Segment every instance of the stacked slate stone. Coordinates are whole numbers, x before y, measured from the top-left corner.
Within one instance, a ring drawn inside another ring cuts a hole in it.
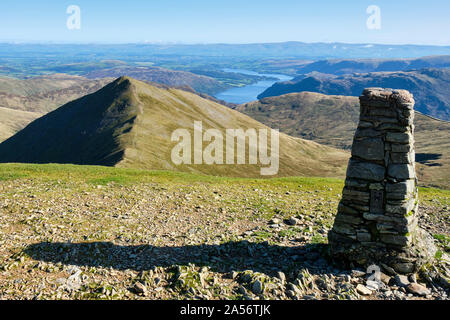
[[[369,88],[364,90],[360,100],[360,120],[352,146],[352,155],[348,165],[346,182],[333,228],[328,235],[331,253],[334,257],[352,264],[367,265],[374,263],[399,273],[411,273],[416,271],[433,257],[435,252],[432,239],[418,227],[418,197],[417,180],[415,172],[414,129],[414,99],[408,91],[376,88]]]

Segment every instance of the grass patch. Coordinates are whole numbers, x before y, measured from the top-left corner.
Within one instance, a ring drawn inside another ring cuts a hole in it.
[[[314,234],[311,240],[311,243],[316,244],[324,244],[328,243],[327,237],[324,236],[319,234],[315,234],[315,236]]]
[[[83,182],[93,184],[104,185],[112,182],[120,184],[135,183],[160,182],[186,182],[231,184],[236,183],[244,183],[250,187],[260,188],[262,186],[269,186],[285,188],[287,190],[297,189],[308,190],[325,190],[331,187],[335,190],[343,188],[343,181],[339,179],[329,178],[305,177],[291,177],[266,179],[223,177],[181,172],[158,170],[147,170],[85,165],[57,164],[28,164],[8,163],[6,164],[0,164],[0,180],[15,180],[25,178],[46,180],[62,182]]]
[[[438,239],[439,244],[443,247],[446,252],[450,252],[450,236],[442,234],[434,234],[433,236],[437,241]]]
[[[107,177],[94,179],[87,181],[88,183],[96,185],[106,185],[110,183],[116,183],[120,185],[122,185],[126,184],[130,182],[130,180],[128,177],[122,176],[111,176]]]
[[[262,242],[267,240],[271,238],[272,237],[272,233],[267,231],[261,230],[257,231],[255,231],[252,235],[254,238],[256,242]]]
[[[13,172],[9,172],[5,171],[6,172],[0,172],[0,181],[14,180],[28,177],[28,175],[24,173]]]

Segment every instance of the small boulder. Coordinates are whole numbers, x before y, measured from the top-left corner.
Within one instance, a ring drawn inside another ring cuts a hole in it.
[[[357,278],[362,277],[366,275],[366,272],[359,270],[355,269],[351,271],[351,273],[352,277]]]
[[[287,221],[286,219],[286,224],[293,226],[298,224],[299,220],[298,219],[294,217],[290,217]]]
[[[145,285],[144,285],[140,282],[136,282],[133,288],[136,293],[141,295],[145,295],[147,293],[147,289]]]
[[[366,287],[371,290],[376,291],[380,289],[380,283],[376,281],[368,280],[366,282]]]
[[[372,290],[369,289],[365,286],[361,284],[358,284],[356,288],[356,291],[360,294],[366,296],[368,296],[372,294]]]
[[[411,274],[409,277],[409,281],[412,283],[417,283],[417,278],[416,274]]]
[[[257,280],[253,283],[252,288],[252,292],[256,294],[258,294],[262,293],[263,289],[263,288],[262,284],[260,280]]]
[[[398,286],[401,287],[405,287],[410,283],[407,276],[403,275],[396,275],[395,277],[395,281]]]
[[[281,282],[282,283],[284,284],[286,280],[286,276],[283,272],[279,271],[278,273],[277,271],[277,277]]]
[[[406,288],[410,293],[421,296],[426,296],[430,294],[431,294],[430,290],[428,289],[424,286],[417,283],[411,283],[407,285]]]
[[[387,275],[384,273],[380,272],[380,279],[385,285],[389,285],[390,281],[391,281],[391,277]]]
[[[272,218],[269,222],[269,224],[280,224],[281,222],[282,221],[278,218]]]

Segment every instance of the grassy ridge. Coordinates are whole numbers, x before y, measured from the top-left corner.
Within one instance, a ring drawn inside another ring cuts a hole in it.
[[[338,190],[344,186],[344,180],[336,178],[310,177],[286,177],[265,179],[226,177],[221,177],[201,174],[159,170],[147,170],[98,166],[62,164],[29,164],[8,163],[4,164],[0,164],[0,181],[25,179],[94,184],[95,185],[106,185],[111,183],[121,185],[128,185],[136,183],[147,183],[151,182],[166,183],[187,183],[194,182],[216,184],[245,184],[251,186],[264,186],[268,187],[285,186],[288,188],[299,184],[304,188],[317,190],[330,188]],[[434,188],[420,187],[420,193],[428,199],[432,199],[435,196],[441,196],[447,198],[446,203],[450,205],[450,190]]]
[[[216,183],[247,183],[251,184],[266,183],[270,184],[297,183],[301,182],[306,185],[317,186],[323,184],[343,185],[343,180],[335,178],[309,177],[287,177],[267,179],[242,178],[232,177],[223,177],[192,173],[160,170],[146,170],[126,168],[119,168],[100,166],[61,164],[32,164],[6,163],[0,165],[0,181],[22,178],[31,179],[38,179],[67,182],[71,181],[104,184],[111,182],[116,182],[120,184],[126,184],[152,182],[156,180],[163,181],[184,182],[194,181]]]

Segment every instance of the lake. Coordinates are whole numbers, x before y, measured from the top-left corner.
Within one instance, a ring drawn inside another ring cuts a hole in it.
[[[255,72],[247,70],[239,69],[229,69],[227,68],[222,70],[225,72],[229,72],[261,76],[272,77],[278,79],[269,81],[268,80],[256,82],[256,83],[242,87],[234,88],[224,91],[215,95],[217,99],[232,103],[241,104],[257,100],[257,96],[277,82],[284,81],[288,81],[294,78],[286,75],[278,74],[262,74]]]

